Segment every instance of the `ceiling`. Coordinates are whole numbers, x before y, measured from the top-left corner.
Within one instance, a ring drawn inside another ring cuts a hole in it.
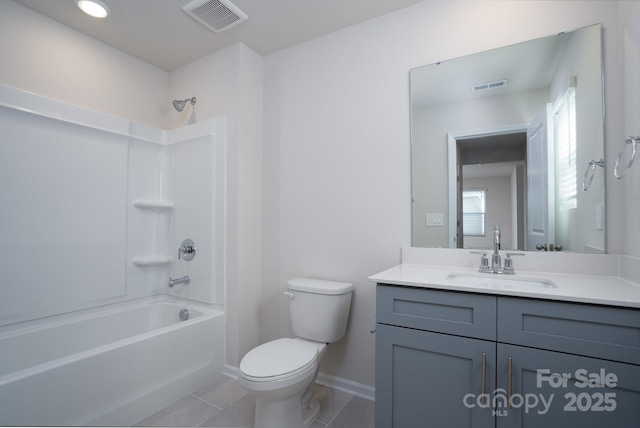
[[[236,42],[242,42],[260,55],[265,56],[345,27],[356,24],[423,1],[417,0],[231,0],[250,18],[236,26],[220,33],[215,33],[185,13],[181,8],[191,0],[101,0],[111,8],[111,16],[102,20],[89,17],[79,10],[73,0],[13,0],[20,4],[166,71],[170,71]]]
[[[412,107],[417,108],[456,102],[475,100],[481,98],[520,92],[537,88],[548,88],[563,53],[571,33],[541,38],[421,67],[411,70],[411,99]],[[485,91],[473,92],[469,89],[474,85],[503,80],[507,80],[507,86]]]

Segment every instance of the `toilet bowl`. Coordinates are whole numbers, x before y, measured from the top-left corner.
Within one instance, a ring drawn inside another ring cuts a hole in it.
[[[239,366],[239,382],[248,392],[256,397],[255,428],[303,428],[309,426],[319,411],[319,402],[312,399],[313,385],[318,372],[319,363],[327,348],[327,344],[341,339],[345,333],[353,285],[348,283],[300,278],[288,281],[288,289],[285,293],[289,298],[291,317],[295,338],[284,338],[265,343],[249,351],[242,359]]]
[[[251,394],[257,397],[256,403],[255,428],[301,428],[311,422],[319,410],[319,406],[312,406],[310,411],[303,412],[308,405],[302,406],[301,395],[311,387],[317,374],[320,359],[326,348],[326,344],[320,343],[315,344],[299,339],[284,338],[272,341],[259,346],[250,351],[242,360],[239,369],[239,383]]]

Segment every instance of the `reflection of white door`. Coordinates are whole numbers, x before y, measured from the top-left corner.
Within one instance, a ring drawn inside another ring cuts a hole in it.
[[[456,145],[456,163],[457,185],[457,201],[456,226],[457,230],[456,235],[457,248],[464,248],[463,218],[463,169],[461,161],[461,148]]]
[[[527,181],[528,185],[527,232],[527,250],[536,250],[536,245],[554,242],[555,235],[554,214],[554,198],[553,141],[552,110],[550,102],[541,111],[527,129]]]

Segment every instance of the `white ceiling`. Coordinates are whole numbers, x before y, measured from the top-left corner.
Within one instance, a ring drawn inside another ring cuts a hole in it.
[[[411,70],[411,102],[413,107],[422,107],[469,100],[548,87],[572,33],[545,37],[521,43],[421,67]],[[505,78],[509,83],[503,88],[472,93],[470,89],[472,85],[497,81]]]
[[[102,20],[89,17],[79,10],[73,0],[14,0],[14,1],[87,35],[117,48],[166,71],[170,71],[231,44],[240,41],[262,56],[268,55],[300,43],[357,23],[371,19],[422,1],[418,0],[231,0],[250,18],[225,32],[215,33],[185,13],[181,8],[191,0],[101,0],[111,8],[111,16]]]

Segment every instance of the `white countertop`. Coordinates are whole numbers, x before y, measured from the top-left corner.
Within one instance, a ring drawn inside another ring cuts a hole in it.
[[[555,300],[572,302],[600,304],[634,308],[640,308],[640,285],[617,276],[570,274],[527,271],[518,272],[514,275],[499,275],[501,277],[540,279],[552,281],[558,288],[540,288],[524,285],[513,286],[494,283],[490,280],[498,275],[490,273],[480,274],[477,268],[454,266],[443,266],[422,264],[403,263],[389,269],[371,276],[369,280],[376,283],[468,292]],[[478,275],[487,277],[487,281],[476,285],[472,284],[461,284],[447,278],[450,273]]]

